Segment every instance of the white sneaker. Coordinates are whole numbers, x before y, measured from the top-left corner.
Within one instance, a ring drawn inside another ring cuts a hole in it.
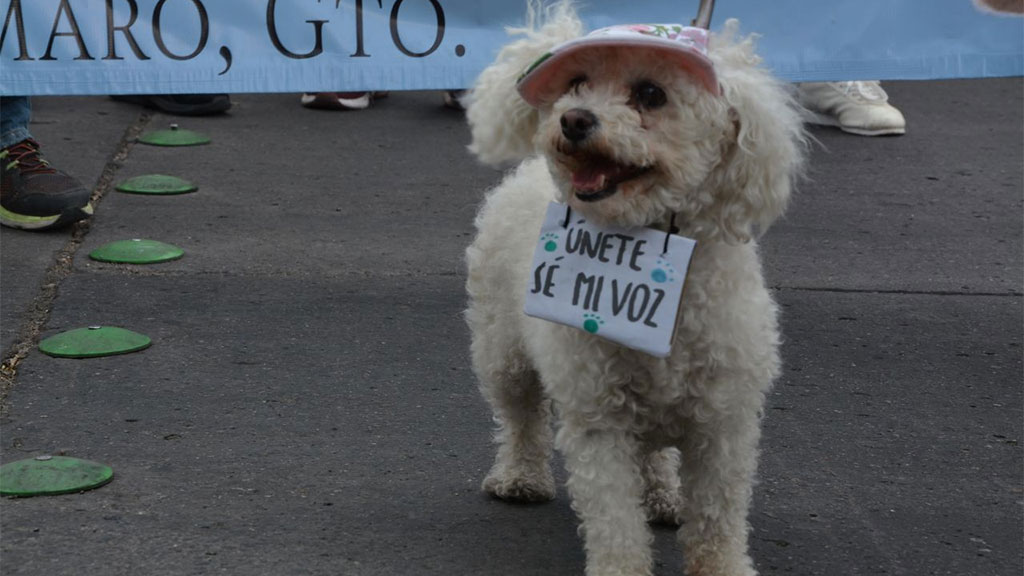
[[[373,95],[369,92],[355,92],[343,93],[324,92],[320,93],[304,93],[301,99],[302,106],[309,108],[328,110],[361,110],[370,107]]]
[[[855,134],[867,136],[890,135],[900,135],[905,133],[906,123],[903,114],[897,109],[888,103],[888,96],[877,81],[848,81],[846,82],[814,83],[804,83],[799,85],[799,98],[804,107],[811,111],[811,123],[838,127],[844,131]]]
[[[453,110],[464,111],[465,109],[462,103],[462,100],[468,92],[467,90],[448,90],[443,93],[444,106]]]

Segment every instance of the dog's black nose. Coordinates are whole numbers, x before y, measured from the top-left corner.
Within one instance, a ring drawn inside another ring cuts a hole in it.
[[[563,114],[560,121],[563,135],[569,140],[573,142],[578,142],[584,140],[599,124],[598,118],[591,112],[587,110],[579,108],[575,108],[568,111]]]

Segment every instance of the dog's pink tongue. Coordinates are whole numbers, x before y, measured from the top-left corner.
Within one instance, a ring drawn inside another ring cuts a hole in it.
[[[593,192],[602,190],[605,188],[611,171],[608,166],[597,165],[582,168],[572,174],[572,184],[575,190],[586,192]]]

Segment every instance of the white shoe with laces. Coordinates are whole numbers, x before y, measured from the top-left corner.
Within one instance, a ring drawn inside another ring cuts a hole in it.
[[[373,94],[369,92],[343,92],[339,93],[329,92],[323,92],[319,93],[304,93],[301,99],[301,103],[303,107],[325,110],[361,110],[369,107],[373,98]]]
[[[888,96],[877,81],[846,81],[848,82],[804,83],[799,85],[799,98],[801,103],[811,114],[810,122],[817,124],[835,126],[849,133],[867,136],[890,135],[901,135],[905,133],[906,123],[903,114],[897,109],[888,103]]]

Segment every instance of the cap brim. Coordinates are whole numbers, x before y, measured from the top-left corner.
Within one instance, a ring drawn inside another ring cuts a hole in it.
[[[720,88],[713,64],[707,56],[683,45],[669,42],[656,38],[582,37],[565,43],[555,48],[548,56],[537,63],[518,81],[517,89],[526,102],[532,106],[537,107],[552,103],[565,93],[571,80],[579,72],[566,66],[572,57],[595,48],[617,48],[630,51],[651,51],[668,62],[673,62],[692,76],[714,95],[720,95]]]

